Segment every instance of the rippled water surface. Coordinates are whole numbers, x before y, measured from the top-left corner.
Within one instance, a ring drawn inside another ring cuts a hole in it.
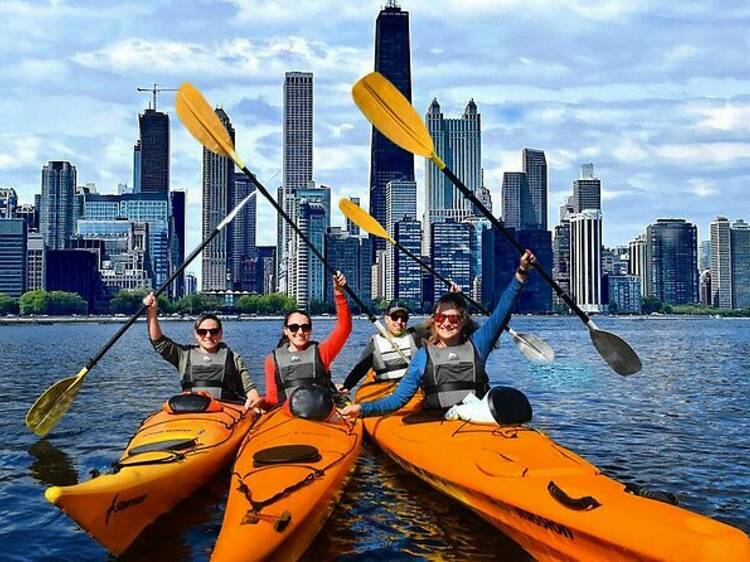
[[[610,371],[590,345],[586,331],[575,318],[513,318],[514,329],[540,335],[554,347],[559,359],[551,366],[533,366],[526,362],[507,338],[487,364],[492,381],[524,389],[534,406],[534,424],[617,479],[675,493],[683,506],[750,531],[750,320],[648,318],[599,320],[600,327],[614,331],[629,340],[643,360],[644,370],[626,379]],[[89,375],[72,408],[48,438],[39,441],[22,425],[26,409],[49,384],[75,373],[117,328],[112,324],[0,325],[0,395],[3,405],[0,426],[0,560],[107,560],[107,553],[43,497],[44,488],[88,479],[91,469],[105,470],[116,459],[141,420],[179,389],[174,369],[151,350],[143,324],[134,326]],[[457,560],[528,560],[524,553],[477,516],[408,475],[372,445],[366,443],[357,470],[336,511],[304,558],[308,560],[432,559]],[[220,526],[228,476],[223,474],[150,527],[126,553],[124,560],[207,560]],[[257,381],[262,382],[262,358],[276,342],[281,321],[227,321],[224,339],[244,357]],[[334,379],[342,380],[371,331],[369,322],[357,320],[352,337],[334,365]],[[163,324],[164,331],[177,340],[189,341],[190,323],[172,322]],[[330,329],[331,320],[314,321],[318,338]]]

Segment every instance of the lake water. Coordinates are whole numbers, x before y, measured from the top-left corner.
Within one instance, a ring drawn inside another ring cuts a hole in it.
[[[602,318],[598,324],[621,335],[636,349],[645,365],[641,373],[624,379],[610,370],[594,351],[585,328],[573,317],[514,317],[512,325],[517,331],[536,333],[557,350],[557,362],[548,366],[531,366],[515,349],[506,336],[487,364],[493,383],[512,385],[526,392],[534,408],[534,425],[617,479],[677,494],[682,506],[750,531],[750,320],[695,318]],[[179,388],[176,372],[152,351],[143,323],[132,327],[89,375],[71,410],[48,437],[40,441],[23,426],[24,414],[35,398],[53,381],[75,374],[117,328],[113,324],[0,325],[0,395],[3,404],[0,431],[0,560],[105,560],[111,558],[99,545],[42,496],[46,487],[88,479],[91,469],[105,470],[118,456],[141,421]],[[371,444],[366,444],[355,474],[336,511],[306,555],[309,560],[429,559],[460,560],[528,560],[526,554],[477,516],[402,471]],[[223,474],[150,527],[124,556],[125,560],[207,560],[221,523],[228,476]],[[263,357],[277,341],[281,320],[226,321],[225,341],[244,357],[257,381],[262,384]],[[334,365],[334,380],[342,381],[372,330],[368,321],[358,320],[351,338]],[[163,323],[164,332],[179,341],[189,341],[192,326],[187,322]],[[332,326],[332,320],[315,320],[315,336],[322,338]]]

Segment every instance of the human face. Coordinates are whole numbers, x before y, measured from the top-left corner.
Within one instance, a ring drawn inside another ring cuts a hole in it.
[[[222,339],[222,330],[214,319],[205,319],[195,330],[195,336],[199,346],[203,351],[212,353],[217,350]]]
[[[292,348],[298,350],[305,349],[309,344],[311,336],[312,327],[310,318],[303,314],[299,313],[294,313],[288,318],[284,329],[284,333],[288,339]]]
[[[408,318],[406,311],[398,310],[390,314],[385,314],[385,320],[386,326],[391,334],[394,336],[401,336],[407,328]]]
[[[437,335],[440,342],[446,345],[452,345],[458,342],[464,322],[464,311],[448,304],[441,305],[433,316]]]

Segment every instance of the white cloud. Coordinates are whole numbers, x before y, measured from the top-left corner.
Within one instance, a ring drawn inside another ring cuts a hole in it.
[[[733,104],[727,103],[720,107],[699,108],[695,109],[701,119],[697,125],[699,127],[724,131],[750,131],[750,104]]]
[[[612,150],[612,154],[619,160],[627,162],[634,162],[644,160],[649,157],[649,152],[639,143],[631,139],[624,139]]]
[[[34,165],[38,163],[40,147],[42,144],[42,139],[35,136],[18,136],[6,134],[0,136],[0,169],[4,170]]]
[[[662,158],[680,161],[687,161],[699,164],[712,163],[723,163],[732,162],[738,159],[750,158],[750,142],[718,142],[712,143],[671,144],[656,146],[652,149],[657,156]]]
[[[717,193],[717,190],[713,184],[703,180],[698,179],[689,181],[690,187],[689,191],[694,194],[701,198],[708,197]]]

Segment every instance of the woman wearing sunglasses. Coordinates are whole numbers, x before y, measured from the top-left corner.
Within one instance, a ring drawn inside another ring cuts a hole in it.
[[[424,409],[439,410],[446,409],[461,402],[471,392],[481,399],[489,388],[489,380],[484,367],[488,356],[510,318],[535,257],[528,249],[520,259],[519,265],[511,282],[499,300],[492,314],[482,326],[475,331],[475,324],[467,312],[463,297],[453,292],[444,295],[439,299],[427,324],[430,335],[426,345],[415,353],[410,365],[393,394],[372,402],[350,405],[342,410],[342,414],[349,417],[382,415],[400,408],[406,404],[421,386],[425,395],[423,405]]]
[[[212,314],[201,314],[194,324],[194,333],[197,345],[184,345],[176,343],[162,333],[158,320],[157,300],[151,292],[143,300],[143,304],[147,306],[147,325],[149,338],[155,350],[178,370],[181,376],[182,390],[193,392],[205,392],[214,398],[238,402],[244,401],[246,409],[260,404],[261,398],[241,357],[233,352],[222,340],[222,325],[218,317]]]
[[[305,311],[294,311],[287,314],[284,320],[281,337],[276,349],[265,358],[265,372],[266,394],[262,403],[265,409],[285,401],[295,388],[304,384],[311,383],[333,389],[330,374],[330,365],[343,347],[351,332],[352,326],[351,314],[343,288],[347,282],[345,276],[338,271],[333,277],[337,321],[333,330],[327,338],[319,343],[312,339],[312,319]]]

